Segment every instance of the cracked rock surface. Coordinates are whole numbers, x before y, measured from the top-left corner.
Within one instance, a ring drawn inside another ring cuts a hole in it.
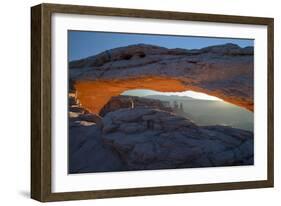
[[[103,126],[102,135],[103,143],[118,153],[121,159],[129,170],[150,169],[206,167],[219,166],[249,165],[253,164],[253,133],[247,131],[224,126],[198,126],[190,120],[182,117],[177,116],[172,113],[146,107],[137,107],[132,109],[125,108],[112,112],[107,113],[103,119]]]
[[[134,108],[128,108],[128,98],[123,97],[111,99],[114,104],[109,103],[104,109],[103,118],[90,113],[84,109],[71,97],[69,103],[69,173],[76,173],[115,171],[158,169],[185,168],[203,167],[224,166],[249,165],[253,165],[253,133],[248,131],[238,129],[225,126],[214,125],[212,126],[199,126],[187,118],[181,117],[168,110],[161,110],[156,107],[163,108],[163,105],[158,101],[135,98],[136,103]]]

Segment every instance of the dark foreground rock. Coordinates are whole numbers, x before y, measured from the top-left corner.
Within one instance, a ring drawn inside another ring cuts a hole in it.
[[[124,170],[125,166],[116,152],[109,148],[104,146],[102,142],[101,135],[101,118],[98,116],[90,113],[86,110],[80,107],[77,103],[74,97],[70,97],[69,100],[69,139],[68,143],[69,148],[68,153],[69,151],[69,173],[103,172],[106,171],[119,171]]]
[[[155,105],[149,108],[150,102],[146,101],[146,105],[129,108],[112,108],[108,110],[103,117],[95,115],[82,108],[73,96],[69,102],[69,173],[101,172],[135,170],[158,169],[186,168],[203,167],[224,166],[247,165],[253,164],[253,133],[248,131],[218,125],[212,126],[199,126],[187,118],[181,117],[173,113],[155,108]]]
[[[116,111],[108,113],[103,119],[103,126],[102,135],[103,143],[117,152],[128,170],[151,169],[186,168],[201,167],[224,166],[247,165],[253,164],[253,133],[251,132],[224,126],[206,126],[202,127],[198,126],[188,119],[177,116],[169,112],[149,108],[139,107],[132,109],[120,109]]]

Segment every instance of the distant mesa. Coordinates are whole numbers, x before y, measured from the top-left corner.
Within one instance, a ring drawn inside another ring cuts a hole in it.
[[[70,89],[76,91],[76,96],[79,100],[82,106],[96,114],[100,113],[101,110],[113,96],[117,96],[127,90],[138,89],[149,89],[164,92],[180,92],[190,90],[204,93],[209,95],[214,96],[247,109],[253,112],[253,74],[254,70],[253,47],[248,47],[242,48],[234,44],[226,44],[197,49],[188,50],[184,49],[169,49],[153,45],[140,44],[117,48],[100,53],[100,54],[69,63]]]

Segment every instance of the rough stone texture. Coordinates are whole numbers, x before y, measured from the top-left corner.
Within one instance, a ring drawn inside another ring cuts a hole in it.
[[[126,90],[138,88],[139,89],[143,88],[169,92],[192,90],[206,93],[220,98],[252,111],[253,111],[253,47],[248,47],[242,48],[233,44],[229,44],[207,47],[199,50],[169,49],[151,45],[140,44],[108,50],[104,52],[81,60],[70,62],[70,78],[77,92],[77,97],[86,108],[97,114],[103,106],[109,101],[112,96],[117,96]]]
[[[123,108],[106,114],[103,119],[103,125],[102,135],[103,143],[117,152],[128,170],[151,169],[180,168],[222,166],[245,165],[253,164],[253,133],[251,132],[224,126],[198,126],[190,120],[166,111],[162,111],[154,108],[139,107],[133,108]]]
[[[161,110],[162,105],[153,100],[149,101],[136,100],[142,103],[132,108],[123,108],[129,97],[120,97],[122,104],[117,107],[109,107],[102,118],[98,116],[90,113],[81,106],[77,101],[74,94],[71,94],[69,100],[69,173],[75,173],[117,171],[155,169],[185,168],[202,167],[242,165],[249,165],[253,164],[253,133],[246,131],[229,127],[216,125],[214,126],[198,126],[190,120],[167,111]],[[115,102],[118,98],[116,97],[111,100]]]
[[[253,111],[253,47],[242,48],[233,44],[229,44],[209,47],[197,50],[171,49],[150,45],[139,44],[110,50],[94,56],[70,63],[70,81],[69,88],[71,93],[69,100],[69,173],[94,172],[175,168],[204,167],[238,165],[253,165],[253,133],[246,131],[229,127],[216,125],[210,126],[199,126],[188,119],[177,116],[164,108],[161,104],[144,102],[136,99],[133,107],[129,105],[133,104],[127,99],[118,100],[116,104],[111,104],[110,100],[117,101],[111,97],[119,95],[126,90],[137,89],[150,89],[165,92],[176,92],[190,90],[197,91],[216,96],[224,100]]]
[[[126,168],[117,154],[112,149],[105,147],[102,142],[101,135],[101,120],[98,116],[91,114],[86,110],[80,107],[80,106],[75,99],[74,95],[70,93],[69,102],[69,141],[68,139],[69,145],[69,169],[68,167],[69,173],[79,173],[94,172],[117,171],[121,171]]]

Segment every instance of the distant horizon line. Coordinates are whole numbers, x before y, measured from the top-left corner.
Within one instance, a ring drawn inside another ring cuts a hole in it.
[[[121,95],[134,96],[140,97],[157,95],[161,96],[174,97],[172,96],[181,97],[187,97],[199,100],[210,100],[219,101],[223,101],[223,100],[217,97],[206,94],[201,92],[197,92],[188,90],[189,91],[175,92],[162,92],[146,89],[135,89],[133,90],[128,90],[122,93],[121,94]]]
[[[142,98],[142,97],[146,98],[144,97],[155,96],[162,96],[171,97],[175,97],[188,98],[194,100],[210,101],[220,101],[222,100],[218,100],[212,99],[213,100],[209,99],[200,99],[188,96],[171,95],[166,95],[156,94],[152,94],[140,96],[134,95],[121,94],[118,96],[127,96],[138,97]]]

